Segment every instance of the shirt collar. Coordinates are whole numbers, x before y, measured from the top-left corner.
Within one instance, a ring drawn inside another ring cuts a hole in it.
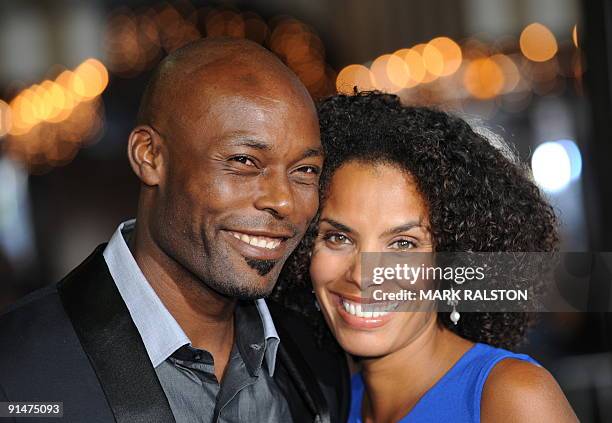
[[[103,255],[112,277],[138,331],[142,339],[150,360],[154,368],[158,366],[183,345],[191,345],[191,341],[164,305],[146,279],[136,262],[124,238],[124,233],[129,233],[134,229],[135,219],[121,223],[113,235],[104,251]],[[270,377],[274,373],[277,351],[280,340],[268,308],[264,299],[259,299],[254,302],[263,328],[265,358]]]
[[[277,332],[272,318],[266,303],[264,299],[257,299],[255,302],[256,306],[263,324],[263,329],[265,341],[265,356],[267,367],[272,377],[274,372],[278,347],[280,342],[280,338]]]
[[[266,313],[272,326],[271,331],[276,334],[268,309],[263,300],[257,300],[263,302],[263,307],[256,303],[243,301],[239,301],[236,308],[235,317],[236,345],[250,374],[255,375],[262,366],[262,362],[265,357],[267,367],[271,375],[274,373],[275,357],[279,342],[278,335],[274,336],[269,336],[266,334],[265,319],[261,317]]]

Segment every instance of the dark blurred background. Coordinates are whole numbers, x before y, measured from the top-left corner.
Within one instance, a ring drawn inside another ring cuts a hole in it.
[[[129,167],[124,149],[150,69],[167,53],[195,39],[208,36],[248,37],[274,51],[298,74],[315,99],[340,91],[350,92],[354,86],[398,93],[406,103],[431,105],[459,113],[491,138],[504,139],[532,169],[535,180],[554,204],[562,222],[562,251],[612,251],[612,169],[610,55],[612,27],[612,5],[606,0],[326,0],[195,2],[117,1],[4,1],[0,1],[0,308],[39,287],[57,281],[109,237],[120,222],[134,216],[139,186]],[[553,372],[583,422],[612,422],[612,329],[608,313],[546,313],[524,349]]]

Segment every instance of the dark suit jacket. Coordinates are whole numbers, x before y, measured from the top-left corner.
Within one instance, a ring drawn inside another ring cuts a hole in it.
[[[78,267],[59,283],[36,291],[16,303],[0,316],[0,401],[31,401],[64,402],[64,422],[124,422],[135,423],[174,422],[168,401],[157,378],[139,334],[108,270],[102,254],[105,245],[101,245]],[[344,357],[317,348],[309,328],[297,314],[268,302],[281,340],[274,377],[287,399],[295,422],[346,422],[350,398],[349,373]],[[34,419],[20,418],[14,422],[36,421]],[[41,422],[54,421],[46,418]]]

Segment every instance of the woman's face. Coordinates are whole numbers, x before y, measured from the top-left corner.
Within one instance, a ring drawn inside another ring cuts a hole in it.
[[[365,317],[358,311],[363,299],[360,273],[362,252],[432,252],[427,207],[411,176],[393,165],[350,162],[338,168],[331,180],[326,201],[321,211],[319,229],[313,250],[310,272],[316,295],[327,322],[340,345],[351,354],[363,357],[374,357],[386,355],[401,348],[409,343],[437,317],[434,312],[392,312],[376,317],[371,316]]]

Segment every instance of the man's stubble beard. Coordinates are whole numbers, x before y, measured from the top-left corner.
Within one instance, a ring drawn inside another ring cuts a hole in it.
[[[249,272],[241,272],[226,265],[221,266],[217,265],[209,264],[209,275],[205,278],[201,278],[201,283],[207,287],[224,296],[241,300],[253,300],[266,297],[271,293],[275,286],[280,273],[280,267],[277,266],[281,260],[262,260],[243,257],[246,264],[257,273],[258,277]],[[265,276],[268,275],[268,282],[263,284],[257,279]],[[230,260],[220,260],[220,262],[226,263]]]
[[[270,272],[274,267],[277,262],[278,261],[272,260],[251,259],[245,257],[246,263],[253,269],[257,271],[260,276],[264,276]]]
[[[229,245],[216,244],[194,236],[189,239],[190,244],[200,244],[196,247],[185,247],[184,241],[181,243],[175,234],[182,232],[176,228],[164,227],[157,227],[157,244],[171,259],[191,273],[199,282],[203,288],[208,288],[225,297],[243,300],[254,300],[268,296],[273,290],[287,256],[277,260],[269,260],[255,259],[235,254]],[[176,248],[179,244],[183,244],[183,248]],[[243,262],[247,264],[249,269],[245,269]],[[267,280],[263,281],[260,279],[267,276]]]

